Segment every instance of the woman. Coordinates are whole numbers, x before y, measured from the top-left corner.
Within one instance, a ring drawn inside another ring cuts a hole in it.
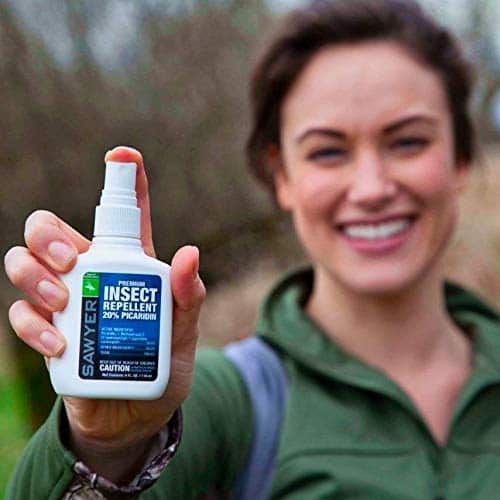
[[[498,316],[468,292],[444,281],[442,257],[456,223],[458,198],[474,156],[473,132],[467,109],[470,87],[470,73],[453,39],[410,0],[341,0],[316,2],[290,15],[255,70],[252,93],[254,125],[248,148],[252,168],[274,193],[279,206],[291,213],[298,236],[311,259],[311,269],[289,275],[274,288],[264,304],[256,331],[281,357],[289,379],[289,396],[282,427],[271,498],[367,498],[372,499],[495,498],[500,488],[500,417],[500,326]],[[69,490],[101,491],[122,498],[145,490],[169,461],[179,439],[179,411],[190,387],[197,330],[196,322],[205,291],[198,275],[198,252],[193,247],[183,247],[172,260],[172,288],[175,300],[172,376],[165,396],[154,402],[93,401],[71,398],[58,403],[49,419],[30,444],[11,483],[8,498],[57,498]],[[245,461],[252,438],[252,408],[246,390],[232,363],[217,351],[201,353],[193,387],[183,406],[185,427],[180,451],[142,498],[196,498],[215,487],[227,493]],[[65,341],[49,322],[51,312],[63,308],[68,296],[55,273],[69,270],[90,243],[54,215],[38,211],[26,220],[26,248],[13,248],[6,256],[6,270],[13,283],[27,294],[29,300],[16,302],[10,310],[11,325],[20,337],[46,357],[61,355]],[[153,255],[146,179],[139,152],[117,147],[105,159],[139,161],[137,186],[143,211],[143,244]]]

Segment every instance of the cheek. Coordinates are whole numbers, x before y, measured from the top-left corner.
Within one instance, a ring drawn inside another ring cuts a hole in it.
[[[408,182],[413,188],[413,192],[424,208],[426,234],[429,242],[432,246],[443,248],[449,240],[457,223],[458,213],[458,194],[456,189],[457,173],[456,167],[450,158],[444,157],[434,157],[425,162],[420,162],[411,171],[411,176],[407,177]]]
[[[341,198],[341,184],[340,179],[332,178],[331,172],[320,170],[314,172],[309,171],[307,175],[302,176],[298,175],[294,180],[294,187],[295,209],[296,215],[306,218],[315,218],[324,217],[325,213],[331,211]]]
[[[431,157],[425,162],[419,161],[413,168],[408,171],[407,182],[417,196],[425,203],[435,203],[439,204],[447,200],[448,198],[455,197],[456,190],[455,189],[456,175],[455,167],[452,161],[446,156]]]

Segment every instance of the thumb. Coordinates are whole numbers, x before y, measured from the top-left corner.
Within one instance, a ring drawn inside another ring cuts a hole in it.
[[[137,164],[136,182],[136,189],[138,205],[141,211],[141,240],[143,248],[146,254],[154,257],[155,253],[152,236],[152,231],[150,205],[149,197],[148,182],[144,166],[142,154],[137,150],[133,148],[124,146],[117,146],[105,154],[104,161],[128,162]]]
[[[196,247],[190,246],[186,246],[179,249],[174,256],[172,260],[171,275],[171,285],[174,302],[174,308],[173,327],[174,333],[172,341],[172,346],[173,350],[179,346],[189,344],[193,338],[195,339],[199,313],[206,294],[205,287],[198,274],[199,260],[199,251]]]

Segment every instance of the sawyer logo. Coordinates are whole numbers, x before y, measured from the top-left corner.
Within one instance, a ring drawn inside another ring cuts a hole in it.
[[[81,356],[80,369],[82,377],[92,377],[94,374],[96,347],[97,328],[98,318],[97,309],[98,311],[98,298],[83,298],[82,322],[81,343]]]

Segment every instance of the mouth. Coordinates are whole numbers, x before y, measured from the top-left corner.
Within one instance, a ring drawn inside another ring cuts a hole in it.
[[[376,241],[387,240],[401,235],[409,230],[417,218],[415,215],[406,215],[404,216],[392,217],[388,219],[377,221],[355,221],[338,225],[337,228],[344,236],[351,240],[366,241]]]

